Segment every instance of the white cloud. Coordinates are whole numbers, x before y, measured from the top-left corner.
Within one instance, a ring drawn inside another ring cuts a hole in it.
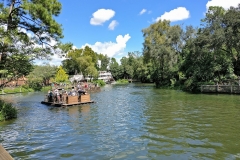
[[[231,6],[236,7],[237,7],[240,2],[240,0],[209,0],[206,5],[207,11],[209,7],[212,6],[220,6],[224,8],[225,9],[229,9]]]
[[[96,43],[92,45],[90,44],[86,44],[83,46],[81,47],[84,48],[86,46],[88,46],[92,48],[95,52],[105,54],[109,57],[112,57],[123,53],[125,48],[126,48],[126,44],[130,38],[131,38],[129,34],[127,34],[123,36],[122,35],[118,35],[116,38],[116,42],[103,42],[105,43],[100,42],[96,42]]]
[[[78,48],[76,46],[72,46],[73,51],[74,50]]]
[[[111,30],[114,30],[115,28],[119,23],[115,20],[114,20],[109,24],[108,28]]]
[[[140,15],[144,14],[147,10],[146,9],[142,9],[140,13],[139,12]]]
[[[190,12],[184,7],[179,7],[175,9],[174,9],[169,12],[166,12],[155,20],[156,22],[160,20],[170,20],[171,22],[178,21],[182,20],[187,19],[190,17]]]
[[[95,25],[101,25],[105,22],[109,20],[115,15],[115,11],[114,11],[110,9],[100,9],[98,10],[91,15],[93,16],[90,20],[90,24]]]

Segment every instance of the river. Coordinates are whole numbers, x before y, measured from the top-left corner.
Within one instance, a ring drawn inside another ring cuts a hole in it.
[[[240,159],[240,95],[223,95],[191,94],[175,90],[155,89],[153,85],[133,84],[127,85],[108,85],[103,88],[101,92],[91,93],[91,99],[97,103],[85,105],[62,108],[55,108],[41,104],[45,94],[41,92],[0,96],[2,98],[15,104],[18,109],[18,118],[14,120],[0,123],[0,142],[11,155],[17,160],[52,159],[67,159],[71,160],[86,159],[152,159]]]

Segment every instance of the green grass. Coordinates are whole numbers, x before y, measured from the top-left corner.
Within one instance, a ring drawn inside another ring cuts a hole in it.
[[[9,88],[11,87],[7,87],[3,89],[3,92],[7,94],[12,93],[22,93],[29,92],[33,92],[34,90],[30,88],[19,87]]]

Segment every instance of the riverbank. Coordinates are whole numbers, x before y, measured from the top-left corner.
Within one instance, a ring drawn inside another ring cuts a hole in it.
[[[11,94],[22,93],[33,92],[35,91],[31,88],[17,87],[7,87],[0,90],[0,95]]]

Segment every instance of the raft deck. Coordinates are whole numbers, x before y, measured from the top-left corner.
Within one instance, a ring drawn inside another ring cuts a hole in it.
[[[0,145],[0,160],[14,160],[10,154],[3,148],[4,147]]]
[[[83,102],[71,103],[61,103],[47,102],[43,101],[40,103],[53,106],[58,107],[73,106],[77,105],[81,105],[85,104],[94,103],[94,101]]]

